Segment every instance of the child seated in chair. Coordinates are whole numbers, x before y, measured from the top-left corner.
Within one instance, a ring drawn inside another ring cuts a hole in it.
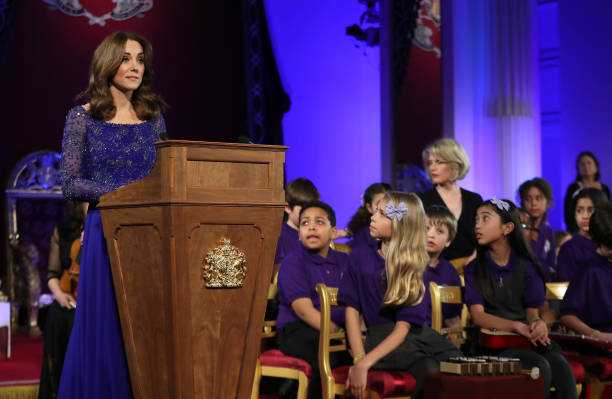
[[[589,230],[593,242],[597,247],[595,260],[591,261],[585,269],[579,271],[575,280],[570,283],[560,307],[563,323],[576,333],[612,342],[612,207],[612,203],[609,202],[595,210],[590,220]]]
[[[469,308],[473,323],[481,329],[492,329],[515,333],[525,337],[525,341],[530,343],[529,349],[513,348],[494,349],[479,345],[474,349],[480,354],[519,358],[524,368],[538,367],[545,382],[542,397],[548,397],[550,386],[554,386],[557,399],[567,398],[576,399],[577,395],[575,378],[571,368],[558,345],[549,339],[547,323],[540,317],[540,309],[545,301],[544,273],[525,238],[521,225],[519,210],[510,200],[493,199],[482,203],[477,209],[475,224],[475,234],[478,244],[476,259],[465,268],[465,301]]]
[[[320,326],[320,303],[316,288],[317,283],[323,283],[330,287],[339,287],[343,279],[347,277],[349,260],[348,255],[331,249],[330,244],[336,229],[335,213],[329,205],[320,201],[313,201],[303,205],[299,215],[299,232],[300,248],[289,254],[283,261],[279,271],[278,284],[279,311],[277,320],[278,342],[279,349],[286,355],[303,359],[312,366],[312,374],[309,383],[308,398],[317,398],[321,396],[321,387],[318,363],[318,346]],[[332,331],[339,331],[344,324],[344,309],[335,307],[332,311]],[[343,362],[341,358],[331,360],[337,365]],[[347,358],[346,363],[351,361]]]
[[[423,380],[425,375],[439,372],[439,362],[454,356],[462,355],[453,344],[426,324],[426,315],[429,309],[429,292],[423,281],[423,275],[428,259],[425,234],[426,218],[422,203],[416,195],[391,191],[386,194],[376,205],[371,219],[370,234],[381,241],[377,252],[368,247],[354,248],[350,255],[351,263],[350,274],[338,292],[338,300],[346,304],[346,327],[354,364],[350,369],[345,387],[353,397],[363,398],[366,394],[368,370],[374,369],[407,371],[415,377],[416,385],[411,395],[414,399],[423,399]],[[360,317],[361,315],[367,328],[365,341],[362,340]]]
[[[314,184],[309,180],[305,178],[298,178],[289,182],[285,190],[285,221],[282,225],[280,235],[278,239],[273,271],[273,278],[276,276],[283,261],[286,256],[302,247],[298,237],[299,223],[299,216],[302,209],[303,205],[311,201],[319,200],[320,196],[318,191]],[[269,300],[267,304],[266,313],[266,319],[275,319],[278,314],[278,305],[276,300]]]
[[[428,266],[425,270],[423,276],[423,280],[426,287],[429,287],[429,283],[432,281],[439,285],[452,286],[461,286],[461,281],[458,273],[454,266],[441,255],[442,251],[450,245],[454,238],[457,228],[457,222],[454,216],[446,207],[433,205],[426,209],[427,223],[426,231],[427,243],[427,251],[429,258]],[[443,318],[443,322],[446,327],[462,327],[460,318],[462,305],[458,304],[443,304],[442,308]],[[431,326],[431,305],[427,317],[427,322]]]

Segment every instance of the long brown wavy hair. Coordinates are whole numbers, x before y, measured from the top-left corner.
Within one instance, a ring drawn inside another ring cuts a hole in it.
[[[392,231],[386,261],[387,289],[383,301],[383,306],[413,306],[419,304],[423,299],[425,292],[425,288],[423,280],[423,274],[429,260],[429,256],[426,249],[426,217],[422,203],[418,196],[412,193],[405,193],[392,191],[385,194],[385,199],[391,202],[396,208],[402,201],[407,205],[408,213],[400,220],[396,217],[392,219]]]
[[[125,45],[128,40],[137,41],[143,48],[145,67],[142,82],[139,88],[133,92],[131,102],[138,117],[142,120],[149,120],[158,116],[166,104],[160,96],[152,92],[151,87],[153,76],[152,62],[153,58],[153,50],[149,41],[136,33],[125,31],[116,31],[105,38],[95,50],[90,67],[90,78],[88,87],[76,98],[88,101],[90,105],[88,114],[96,119],[108,121],[115,116],[116,108],[109,88],[121,64],[124,54]]]

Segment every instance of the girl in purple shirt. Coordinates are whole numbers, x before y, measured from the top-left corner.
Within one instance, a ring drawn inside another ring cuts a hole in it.
[[[560,307],[563,322],[569,328],[577,333],[608,341],[612,341],[612,284],[612,203],[609,202],[596,210],[590,221],[590,231],[593,241],[597,247],[595,260],[589,264],[589,267],[579,272],[576,278],[570,284]]]
[[[596,258],[596,247],[591,240],[589,225],[591,216],[596,209],[604,204],[608,201],[603,192],[595,188],[583,188],[576,192],[572,200],[571,207],[572,211],[575,216],[572,227],[570,225],[570,231],[577,231],[570,240],[561,247],[558,257],[557,276],[558,281],[572,281],[578,271],[584,268],[592,261]]]
[[[439,361],[462,355],[449,341],[427,326],[425,322],[428,309],[428,293],[423,282],[423,273],[428,261],[425,238],[425,216],[421,200],[414,194],[388,192],[375,207],[370,226],[371,235],[381,240],[381,246],[376,252],[369,248],[358,248],[351,253],[351,278],[339,290],[339,300],[346,303],[346,326],[348,338],[354,359],[354,365],[349,371],[346,385],[353,397],[364,399],[368,370],[372,368],[405,370],[414,375],[417,383],[412,398],[422,398],[422,381],[424,374],[439,372]],[[367,329],[365,342],[361,341],[360,314],[363,315]]]
[[[551,274],[556,273],[555,241],[553,231],[547,220],[547,212],[553,201],[552,189],[549,183],[543,179],[538,177],[533,179],[526,181],[519,186],[519,195],[521,206],[528,212],[531,217],[531,224],[528,228],[527,235],[529,237],[528,242],[531,246],[533,253],[541,265],[546,282],[551,281]]]
[[[374,204],[378,203],[385,193],[392,190],[389,184],[380,182],[369,185],[363,195],[361,207],[357,211],[352,217],[347,228],[339,232],[338,237],[352,237],[351,246],[353,248],[363,245],[368,246],[377,247],[379,241],[371,236],[369,229],[370,219],[372,215]]]
[[[545,289],[542,272],[525,239],[521,226],[519,211],[510,200],[491,199],[477,207],[475,231],[478,244],[477,257],[465,268],[466,302],[471,312],[473,323],[482,328],[514,332],[527,338],[534,349],[506,349],[501,352],[503,356],[520,358],[525,368],[538,367],[545,379],[545,395],[549,394],[551,384],[556,388],[557,398],[577,398],[574,376],[570,367],[557,345],[551,344],[546,323],[539,316],[539,307],[545,302]],[[481,348],[477,348],[481,352],[491,352]]]

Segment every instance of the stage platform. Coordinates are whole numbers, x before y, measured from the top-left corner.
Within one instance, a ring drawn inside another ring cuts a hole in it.
[[[36,399],[38,395],[38,388],[41,368],[41,364],[43,348],[43,341],[42,336],[34,337],[29,337],[25,335],[12,334],[11,359],[0,360],[0,399]]]

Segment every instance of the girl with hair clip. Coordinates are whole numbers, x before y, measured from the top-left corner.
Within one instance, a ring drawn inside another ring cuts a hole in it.
[[[371,236],[380,240],[380,248],[375,251],[368,247],[358,247],[350,253],[351,263],[350,278],[345,280],[339,291],[339,300],[348,305],[346,311],[346,329],[354,361],[345,384],[354,398],[364,398],[368,372],[369,368],[405,370],[414,375],[417,382],[412,398],[423,397],[422,384],[424,375],[439,372],[439,362],[461,354],[449,341],[426,325],[426,317],[429,310],[429,294],[423,282],[423,274],[429,258],[427,253],[425,232],[426,224],[425,213],[420,199],[413,193],[387,192],[381,201],[375,206],[370,225]],[[360,315],[362,315],[367,327],[365,342],[361,340]]]
[[[378,245],[378,240],[372,237],[369,230],[370,221],[375,205],[381,200],[385,193],[393,190],[389,184],[380,182],[369,185],[363,194],[362,205],[352,217],[347,227],[339,232],[338,237],[352,237],[351,246],[353,249],[357,246],[363,245],[375,247]]]
[[[545,288],[542,271],[537,260],[533,255],[522,232],[519,211],[511,201],[492,199],[481,204],[477,210],[475,222],[475,231],[478,244],[476,259],[465,268],[465,301],[469,308],[474,325],[484,328],[515,332],[527,338],[533,347],[529,349],[506,349],[501,351],[501,355],[520,358],[525,368],[538,367],[545,378],[545,392],[548,398],[551,383],[556,389],[556,398],[577,398],[574,375],[559,347],[550,340],[546,323],[539,316],[539,307],[545,303]],[[484,352],[488,354],[497,354],[497,352],[478,347],[477,352]]]
[[[575,215],[569,230],[575,232],[570,240],[565,243],[560,249],[557,261],[557,277],[558,281],[572,281],[578,271],[584,268],[597,257],[595,244],[592,242],[589,228],[591,216],[595,210],[607,202],[607,199],[603,191],[590,187],[577,190],[574,194],[571,204],[571,211]]]
[[[78,305],[62,372],[58,398],[120,399],[133,397],[125,354],[106,243],[103,233],[100,211],[95,208],[100,196],[148,175],[154,166],[156,155],[154,143],[166,137],[165,123],[161,111],[165,104],[162,99],[151,91],[153,73],[151,44],[143,37],[132,32],[118,31],[107,36],[95,50],[91,64],[89,85],[82,95],[88,103],[71,108],[66,119],[62,144],[62,189],[65,197],[90,203],[85,221],[80,273]]]

